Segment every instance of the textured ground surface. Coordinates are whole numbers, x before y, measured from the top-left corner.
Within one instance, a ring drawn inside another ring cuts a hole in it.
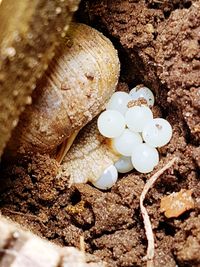
[[[161,160],[157,170],[172,156],[176,155],[180,157],[180,162],[160,177],[154,188],[148,194],[145,203],[151,218],[156,243],[155,266],[165,266],[169,267],[182,266],[200,266],[200,179],[198,175],[200,164],[200,151],[199,147],[200,135],[199,115],[200,101],[200,7],[200,1],[132,1],[120,0],[112,1],[95,0],[82,2],[81,14],[76,15],[80,20],[92,25],[110,37],[119,51],[122,65],[120,88],[126,90],[139,83],[143,83],[150,87],[156,94],[156,104],[155,111],[169,120],[173,127],[173,137],[170,143],[160,150]],[[139,207],[139,198],[145,182],[151,175],[140,175],[135,171],[121,178],[109,192],[102,192],[89,185],[78,185],[67,188],[68,177],[55,178],[59,165],[53,160],[44,156],[36,156],[35,159],[24,161],[19,165],[9,168],[5,174],[7,183],[2,187],[1,202],[2,213],[27,226],[35,232],[59,244],[79,246],[80,235],[84,235],[87,251],[108,262],[108,266],[146,266],[142,259],[146,252],[147,243]],[[159,210],[161,198],[165,195],[182,189],[192,189],[195,202],[195,209],[189,211],[177,218],[167,219]]]

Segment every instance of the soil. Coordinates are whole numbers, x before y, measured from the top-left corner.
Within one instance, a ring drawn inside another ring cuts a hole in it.
[[[69,178],[62,175],[56,178],[60,167],[55,160],[45,155],[36,155],[31,159],[27,157],[17,164],[6,168],[2,177],[1,196],[1,212],[30,229],[35,233],[59,244],[79,247],[80,236],[84,236],[86,251],[107,262],[107,266],[112,267],[147,266],[143,258],[146,254],[147,244],[142,217],[139,206],[139,198],[145,183],[150,176],[172,157],[176,155],[180,158],[179,163],[164,173],[146,196],[145,205],[150,216],[156,244],[154,266],[165,266],[169,267],[182,266],[200,266],[200,180],[198,172],[200,165],[200,151],[199,147],[200,137],[200,74],[200,1],[189,1],[167,0],[159,1],[149,0],[145,1],[117,0],[93,0],[82,2],[77,18],[101,31],[111,39],[118,50],[121,62],[121,73],[119,85],[119,89],[126,91],[139,83],[143,83],[153,90],[156,96],[156,105],[153,113],[168,119],[173,128],[173,136],[169,144],[159,150],[161,161],[153,173],[147,175],[139,174],[135,171],[121,177],[111,190],[103,192],[93,187],[89,184],[77,184],[68,189]],[[195,202],[195,208],[186,212],[177,218],[167,218],[160,211],[160,199],[170,193],[179,191],[183,189],[189,189],[193,191],[192,196]]]

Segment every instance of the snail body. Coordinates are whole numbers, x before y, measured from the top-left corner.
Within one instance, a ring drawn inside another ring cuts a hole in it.
[[[113,149],[112,144],[107,138],[101,135],[97,127],[97,122],[95,118],[92,122],[85,126],[79,134],[77,139],[76,139],[68,152],[65,156],[62,163],[62,171],[65,176],[70,176],[70,183],[87,183],[88,181],[95,184],[100,177],[101,177],[105,170],[115,163],[120,158],[120,154]]]
[[[55,56],[42,79],[38,84],[34,92],[32,104],[26,108],[20,119],[19,123],[14,130],[11,138],[8,144],[6,154],[14,156],[22,154],[26,154],[29,152],[47,154],[54,154],[57,148],[64,140],[68,139],[70,141],[64,143],[68,150],[70,146],[79,130],[90,121],[103,109],[105,104],[114,91],[118,80],[120,67],[117,53],[112,44],[109,40],[96,30],[86,25],[74,23],[69,28],[66,38],[58,49]]]

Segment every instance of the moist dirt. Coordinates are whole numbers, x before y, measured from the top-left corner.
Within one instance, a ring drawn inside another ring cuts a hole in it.
[[[145,183],[150,177],[174,156],[178,156],[180,160],[160,177],[147,195],[144,204],[149,214],[155,238],[155,255],[154,266],[164,266],[168,267],[183,266],[200,266],[200,178],[198,173],[200,165],[200,92],[200,1],[180,1],[176,0],[164,1],[92,0],[82,2],[79,11],[76,16],[78,20],[92,26],[101,31],[112,40],[119,53],[121,64],[121,73],[118,90],[128,91],[134,86],[142,83],[149,87],[154,93],[156,98],[156,104],[153,110],[155,116],[161,116],[169,121],[173,128],[173,136],[169,144],[159,149],[160,155],[160,163],[153,172],[147,175],[141,174],[135,171],[125,175],[121,175],[118,181],[109,191],[103,192],[88,184],[79,184],[68,187],[69,178],[58,174],[60,167],[55,160],[46,155],[36,155],[28,156],[14,165],[8,166],[2,166],[1,192],[0,205],[2,214],[7,216],[39,235],[48,239],[57,244],[80,247],[80,236],[84,237],[86,251],[96,257],[106,262],[108,267],[117,267],[146,266],[144,259],[147,247],[147,241],[139,205],[139,198]],[[195,202],[195,208],[184,213],[176,218],[166,218],[160,210],[160,200],[165,196],[173,192],[178,192],[182,189],[192,190],[192,196]]]

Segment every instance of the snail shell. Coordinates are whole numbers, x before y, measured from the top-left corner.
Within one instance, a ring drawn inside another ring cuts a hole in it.
[[[90,121],[103,109],[105,104],[114,91],[118,80],[120,68],[117,52],[110,41],[104,36],[96,30],[83,24],[73,23],[69,29],[67,37],[56,53],[56,55],[50,64],[43,78],[39,83],[33,95],[33,101],[32,105],[28,106],[21,117],[18,125],[14,131],[7,147],[7,155],[25,154],[30,151],[34,153],[36,152],[52,154],[61,143],[67,138],[69,139],[68,149],[79,130]]]
[[[86,183],[89,181],[95,184],[95,183],[102,175],[105,170],[116,162],[121,156],[115,152],[112,146],[111,140],[106,138],[100,134],[97,128],[97,123],[96,119],[87,125],[82,130],[66,155],[63,160],[62,167],[62,173],[67,176],[70,176],[70,184],[75,183]]]

